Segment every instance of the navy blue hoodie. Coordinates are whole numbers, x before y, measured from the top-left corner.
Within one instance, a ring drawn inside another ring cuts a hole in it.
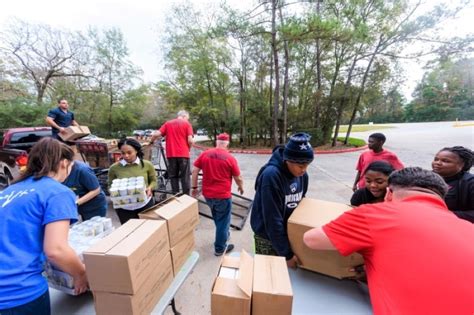
[[[272,242],[272,247],[279,256],[284,256],[287,260],[292,258],[294,254],[291,249],[287,233],[287,222],[290,216],[301,200],[306,194],[308,186],[308,177],[307,173],[300,177],[296,177],[291,174],[288,169],[282,158],[284,147],[279,147],[274,152],[268,163],[262,167],[257,176],[255,186],[256,192],[252,208],[251,219],[251,226],[255,234]]]

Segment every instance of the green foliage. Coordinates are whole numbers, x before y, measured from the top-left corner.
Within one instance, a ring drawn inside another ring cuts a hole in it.
[[[348,143],[346,143],[350,146],[359,147],[365,146],[366,145],[366,141],[362,139],[355,138],[349,137],[348,139]],[[341,142],[343,142],[345,141],[345,137],[338,137],[337,140]]]
[[[0,102],[0,129],[19,127],[23,126],[27,127],[34,126],[45,126],[45,118],[49,108],[46,106],[37,106],[36,101],[32,98],[18,98],[6,101]]]

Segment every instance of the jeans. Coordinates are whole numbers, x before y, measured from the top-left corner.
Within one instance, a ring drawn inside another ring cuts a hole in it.
[[[181,180],[181,185],[183,193],[190,195],[190,158],[168,158],[168,174],[171,184],[172,191],[174,195],[179,192],[179,183]]]
[[[22,305],[13,308],[0,310],[0,315],[51,315],[49,290],[46,290],[46,292],[36,299],[32,301]]]
[[[229,232],[231,216],[232,202],[232,198],[224,199],[218,199],[206,198],[206,204],[210,207],[212,215],[216,228],[214,247],[216,253],[221,253],[225,250],[228,237],[229,237]]]
[[[115,209],[117,215],[122,226],[124,224],[129,220],[132,219],[139,219],[139,213],[151,207],[155,204],[155,201],[153,197],[152,197],[148,203],[144,206],[138,209],[133,210],[129,210],[118,208]]]

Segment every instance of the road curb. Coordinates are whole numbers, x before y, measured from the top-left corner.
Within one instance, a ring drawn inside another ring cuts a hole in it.
[[[367,145],[363,145],[365,146],[354,148],[343,149],[337,150],[314,150],[315,155],[316,154],[331,154],[346,153],[360,151],[367,149],[368,147]],[[271,149],[252,150],[238,149],[229,149],[230,154],[231,153],[246,154],[257,154],[268,155],[272,153]],[[211,149],[211,147],[203,146],[204,145],[193,144],[193,148],[194,147],[199,150],[204,151],[210,149]]]

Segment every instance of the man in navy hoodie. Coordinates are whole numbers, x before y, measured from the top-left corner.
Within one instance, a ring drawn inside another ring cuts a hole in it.
[[[287,221],[292,213],[306,193],[308,188],[308,177],[306,170],[315,157],[309,140],[310,136],[305,133],[298,133],[291,136],[288,142],[285,146],[276,147],[268,163],[261,168],[257,176],[255,185],[256,193],[252,207],[251,224],[254,233],[256,254],[284,256],[289,267],[296,267],[298,260],[291,249],[287,233]]]

